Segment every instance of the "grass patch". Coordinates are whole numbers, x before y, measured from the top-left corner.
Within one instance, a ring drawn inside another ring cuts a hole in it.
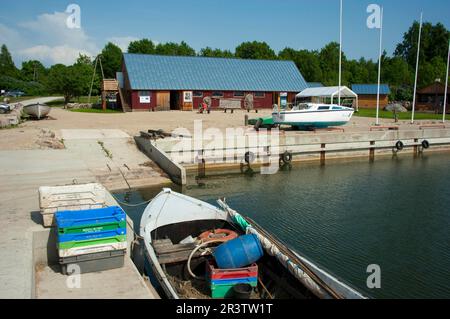
[[[91,96],[90,101],[89,103],[89,96],[79,96],[81,97],[72,98],[69,103],[87,103],[100,104],[101,102],[101,96]]]
[[[442,120],[442,114],[426,113],[415,112],[415,120]],[[365,117],[376,118],[376,109],[364,109],[360,108],[359,111],[355,113],[355,116],[361,117]],[[393,113],[389,111],[380,110],[379,115],[380,118],[394,119]],[[411,120],[412,112],[405,112],[403,113],[398,113],[398,120]],[[446,119],[450,121],[450,115],[446,115]]]
[[[50,107],[64,107],[64,100],[60,99],[62,100],[56,100],[45,103],[47,105]]]
[[[18,128],[20,126],[17,124],[10,124],[12,125],[4,126],[5,127],[0,127],[0,130],[5,130]]]
[[[113,157],[112,153],[105,147],[103,142],[99,141],[98,142],[98,143],[101,147],[105,154],[108,158],[112,159]]]
[[[18,103],[23,101],[26,100],[37,98],[36,96],[24,96],[20,97],[2,97],[2,101],[1,99],[2,103],[4,98],[5,98],[9,99],[9,103],[11,104],[14,103]]]
[[[78,103],[82,104],[91,103],[94,105],[91,109],[71,109],[70,111],[74,112],[85,113],[103,113],[108,114],[123,113],[121,109],[109,109],[103,110],[101,104],[101,97],[99,96],[91,96],[90,101],[89,103],[89,96],[80,96],[82,97],[75,98],[70,101],[70,103]]]
[[[124,113],[120,110],[116,110],[108,109],[104,110],[100,108],[93,108],[91,109],[73,109],[69,110],[72,112],[87,113],[98,113],[111,114]]]

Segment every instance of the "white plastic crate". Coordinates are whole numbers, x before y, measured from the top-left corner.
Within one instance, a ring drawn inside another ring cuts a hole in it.
[[[56,186],[52,187],[46,186],[39,187],[39,198],[40,208],[45,228],[46,227],[50,227],[54,225],[54,214],[59,211],[64,211],[81,210],[106,207],[106,189],[101,184],[95,183],[91,183],[89,184],[72,185],[62,186]]]
[[[118,250],[127,250],[127,241],[123,242],[114,243],[95,245],[82,247],[66,249],[58,249],[60,259],[63,258],[76,256],[97,253]]]

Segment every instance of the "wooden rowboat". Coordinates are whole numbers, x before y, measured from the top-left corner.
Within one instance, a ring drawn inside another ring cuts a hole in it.
[[[23,111],[28,115],[34,118],[39,119],[45,118],[50,112],[51,108],[45,104],[42,104],[38,103],[36,104],[32,104],[24,106]]]
[[[247,234],[255,235],[261,245],[263,254],[256,264],[258,269],[257,284],[251,295],[251,299],[361,299],[365,298],[362,294],[290,248],[250,219],[244,217],[229,207],[224,200],[218,200],[219,207],[173,191],[169,189],[164,189],[146,207],[141,220],[140,233],[144,241],[145,257],[164,293],[168,298],[199,299],[211,298],[211,286],[208,282],[208,266],[214,262],[213,254],[215,247],[207,247],[202,239],[203,233],[213,230],[230,230],[241,236]]]

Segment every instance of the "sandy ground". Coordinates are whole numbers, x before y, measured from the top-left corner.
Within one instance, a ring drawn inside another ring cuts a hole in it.
[[[55,107],[51,112],[49,119],[38,121],[28,121],[14,128],[0,130],[0,149],[7,150],[30,149],[41,149],[46,147],[38,143],[43,130],[54,132],[57,139],[62,139],[61,129],[120,129],[132,136],[138,135],[140,131],[146,131],[150,129],[161,129],[170,132],[178,128],[184,128],[193,133],[195,120],[199,120],[203,129],[214,127],[223,131],[227,128],[244,127],[245,114],[252,118],[270,116],[272,110],[260,110],[258,114],[254,112],[237,111],[232,114],[221,111],[214,111],[209,114],[198,114],[194,112],[171,111],[163,112],[144,112],[107,114],[85,113],[73,112]],[[344,128],[346,132],[357,131],[369,131],[369,126],[374,124],[375,118],[361,118],[355,116]],[[419,124],[430,123],[430,121],[418,121],[412,126],[406,121],[400,123],[401,129],[418,129]],[[381,123],[387,125],[394,125],[393,119],[382,119]],[[299,131],[294,134],[305,134]]]

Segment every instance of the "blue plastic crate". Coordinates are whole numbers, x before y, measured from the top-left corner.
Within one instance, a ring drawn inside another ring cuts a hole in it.
[[[116,206],[110,206],[110,207],[95,209],[84,210],[74,211],[65,211],[57,212],[55,215],[56,224],[59,229],[76,227],[85,226],[90,226],[94,225],[118,222],[126,220],[126,214],[120,207]]]
[[[126,235],[126,228],[116,228],[118,229],[103,231],[88,233],[63,234],[58,234],[58,242],[63,242],[82,241],[100,239],[117,236]]]
[[[256,277],[248,277],[246,278],[224,279],[218,280],[211,280],[211,284],[216,285],[231,285],[231,286],[239,284],[249,284],[253,286],[256,286],[258,281],[258,278]]]

